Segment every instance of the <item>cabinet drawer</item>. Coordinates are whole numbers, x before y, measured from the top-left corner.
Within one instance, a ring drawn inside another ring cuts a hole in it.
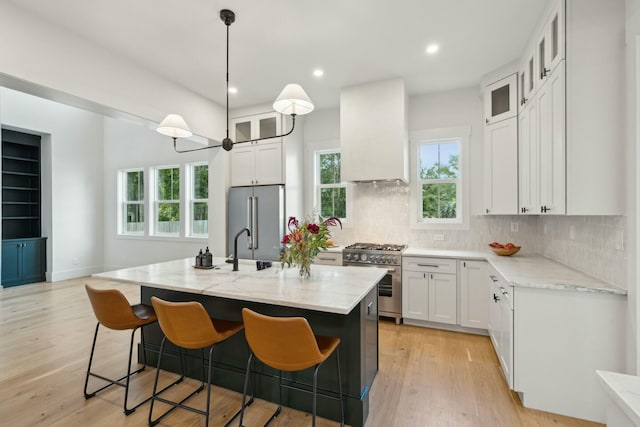
[[[416,257],[403,257],[403,270],[412,271],[455,274],[457,271],[457,259],[438,258]]]
[[[342,253],[336,253],[320,252],[313,262],[314,264],[331,265],[342,266]]]

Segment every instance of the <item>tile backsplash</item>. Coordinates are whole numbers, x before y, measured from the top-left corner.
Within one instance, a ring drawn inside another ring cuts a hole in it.
[[[602,280],[625,288],[626,252],[623,245],[616,245],[616,238],[626,234],[624,217],[616,216],[471,216],[469,230],[418,230],[410,228],[409,203],[409,187],[403,184],[387,183],[359,183],[355,189],[353,199],[353,222],[342,230],[331,230],[336,244],[347,245],[357,241],[368,242],[407,244],[412,247],[425,248],[473,250],[487,250],[487,244],[493,241],[512,242],[522,247],[521,252],[535,252]],[[511,232],[511,224],[517,224],[517,232]],[[434,240],[442,236],[445,240]]]

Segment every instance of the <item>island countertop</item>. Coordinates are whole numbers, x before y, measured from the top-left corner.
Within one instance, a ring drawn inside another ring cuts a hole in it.
[[[341,314],[348,314],[377,284],[388,272],[383,268],[342,267],[319,265],[313,265],[310,279],[300,279],[297,267],[284,268],[278,263],[273,262],[273,267],[257,271],[255,261],[239,260],[239,271],[233,272],[231,264],[225,263],[224,258],[214,258],[215,269],[195,269],[193,257],[177,260],[128,268],[95,274],[93,277],[137,284],[149,287],[255,302]]]

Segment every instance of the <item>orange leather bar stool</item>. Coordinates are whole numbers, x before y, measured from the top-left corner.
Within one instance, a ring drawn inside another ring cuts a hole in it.
[[[95,330],[85,382],[84,391],[85,400],[93,397],[99,392],[114,384],[125,388],[124,413],[128,415],[145,402],[149,401],[150,397],[130,408],[127,407],[128,401],[129,385],[131,376],[144,370],[146,365],[146,350],[144,342],[144,326],[154,323],[157,319],[153,308],[142,304],[130,305],[125,296],[118,289],[101,290],[85,285],[95,315],[98,321]],[[127,375],[115,380],[102,376],[91,371],[98,331],[100,325],[113,330],[132,330],[127,370]],[[143,366],[131,373],[131,363],[135,331],[141,327],[141,337],[143,352]],[[87,390],[90,375],[109,383],[108,384],[90,393]],[[121,382],[126,379],[125,383]]]
[[[231,337],[243,329],[243,323],[211,318],[201,303],[196,301],[186,302],[169,302],[156,297],[152,297],[152,304],[157,315],[159,324],[165,336],[161,342],[160,351],[149,415],[149,426],[155,425],[165,416],[178,407],[206,416],[206,426],[209,425],[210,402],[212,375],[212,357],[216,345]],[[199,388],[178,402],[170,401],[159,396],[160,392],[156,392],[166,339],[178,347],[182,371],[182,378],[184,378],[184,365],[182,355],[182,349],[200,349],[202,353],[203,381]],[[206,375],[207,381],[207,398],[205,411],[183,404],[190,398],[204,389],[204,379]],[[171,405],[173,407],[154,420],[152,417],[155,400]],[[204,351],[209,347],[208,370],[205,376],[204,367]],[[227,425],[236,418],[240,410],[228,421]],[[246,405],[249,406],[253,401],[253,395]],[[214,365],[213,368],[223,369]]]
[[[262,315],[244,307],[242,313],[245,329],[245,335],[251,351],[247,364],[242,407],[239,426],[242,426],[245,401],[253,357],[255,355],[261,362],[270,367],[279,370],[279,400],[277,409],[264,426],[268,425],[280,414],[282,407],[282,387],[293,389],[313,394],[312,410],[312,426],[316,426],[316,402],[318,394],[334,399],[339,400],[341,413],[341,426],[344,426],[344,406],[343,402],[339,355],[340,338],[314,335],[312,330],[307,320],[301,317],[273,317]],[[338,396],[317,392],[317,376],[318,370],[325,360],[329,358],[335,350],[338,385],[339,392]],[[283,384],[282,371],[300,371],[314,367],[312,391],[301,387],[291,380],[286,380],[288,384]]]

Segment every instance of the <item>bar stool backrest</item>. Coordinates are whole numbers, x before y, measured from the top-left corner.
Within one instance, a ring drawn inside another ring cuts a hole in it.
[[[326,358],[320,351],[314,334],[307,320],[301,317],[273,317],[262,315],[244,307],[242,311],[246,338],[249,345],[255,356],[268,366],[285,371],[294,371],[306,369],[322,362]]]
[[[174,344],[181,347],[189,349],[198,349],[210,346],[218,342],[222,341],[225,337],[218,333],[214,326],[210,316],[200,302],[195,301],[185,302],[174,302],[166,301],[156,297],[152,297],[151,300],[161,328],[166,337]]]
[[[132,307],[124,295],[118,289],[110,289],[104,290],[94,288],[88,285],[84,285],[92,306],[95,315],[99,323],[108,328],[116,330],[123,330],[135,328],[140,325],[141,319],[137,317]]]

